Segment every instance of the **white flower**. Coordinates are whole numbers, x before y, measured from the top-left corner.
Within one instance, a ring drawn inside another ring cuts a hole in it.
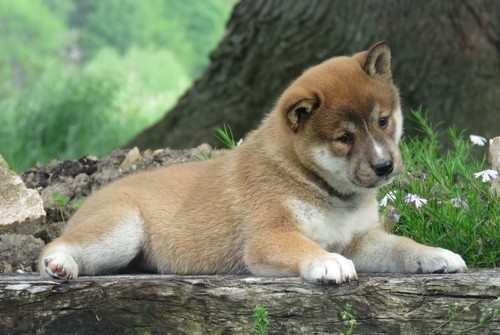
[[[498,171],[489,169],[476,173],[474,173],[474,177],[477,178],[482,177],[482,182],[487,182],[498,177]]]
[[[480,146],[484,146],[484,145],[486,142],[487,141],[486,138],[480,136],[474,135],[470,135],[470,141],[474,144]]]
[[[236,146],[240,146],[243,142],[243,141],[242,137],[236,144]]]
[[[413,203],[416,208],[419,208],[426,204],[427,204],[427,199],[422,198],[417,195],[411,194],[409,194],[405,196],[405,201],[407,204],[412,203]]]
[[[378,205],[383,207],[387,206],[389,200],[394,201],[395,199],[395,193],[392,191],[391,191],[383,197]]]

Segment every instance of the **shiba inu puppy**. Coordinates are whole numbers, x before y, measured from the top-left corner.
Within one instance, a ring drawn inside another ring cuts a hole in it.
[[[392,81],[389,45],[383,41],[351,57],[335,57],[307,70],[286,89],[258,129],[252,132],[241,146],[214,160],[182,164],[129,176],[115,182],[92,194],[70,220],[62,236],[47,245],[41,253],[39,261],[40,275],[58,278],[76,278],[80,275],[92,275],[118,272],[133,263],[148,271],[177,274],[238,274],[249,273],[260,276],[300,276],[311,282],[340,283],[358,278],[356,272],[396,272],[409,273],[464,272],[468,269],[460,256],[448,250],[421,245],[408,238],[387,234],[379,221],[376,197],[378,188],[389,183],[403,169],[398,145],[402,132],[402,118],[398,90]]]

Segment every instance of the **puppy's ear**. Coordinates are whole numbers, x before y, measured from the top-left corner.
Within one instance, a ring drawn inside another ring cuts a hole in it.
[[[284,115],[288,124],[292,131],[297,132],[302,125],[308,120],[311,114],[319,105],[319,98],[314,94],[300,87],[294,87],[286,91],[280,99],[279,103],[279,107]]]
[[[392,75],[390,67],[391,52],[388,43],[384,41],[377,43],[371,47],[368,51],[361,52],[353,56],[360,64],[366,73],[372,77],[385,81],[392,81]]]

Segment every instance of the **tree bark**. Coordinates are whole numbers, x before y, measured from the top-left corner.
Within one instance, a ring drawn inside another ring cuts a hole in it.
[[[252,310],[258,305],[265,307],[269,314],[269,334],[340,334],[348,328],[341,316],[348,303],[352,305],[351,313],[356,321],[353,334],[453,334],[463,330],[467,334],[500,334],[499,302],[500,290],[500,269],[474,270],[465,274],[408,275],[390,274],[361,275],[359,281],[337,286],[324,286],[308,284],[297,278],[272,278],[221,276],[128,275],[93,277],[82,277],[75,281],[65,282],[43,279],[35,275],[0,275],[0,333],[5,334],[240,334],[251,334],[253,330]],[[486,319],[480,327],[481,316]]]
[[[211,56],[211,64],[202,76],[163,119],[133,140],[129,145],[137,145],[142,148],[171,147],[192,147],[204,142],[221,146],[213,136],[215,127],[229,124],[238,138],[258,125],[264,114],[270,111],[279,95],[303,70],[333,56],[351,54],[366,49],[379,40],[388,40],[391,46],[394,78],[401,90],[405,111],[422,106],[428,108],[431,121],[438,121],[488,137],[497,135],[498,107],[500,103],[500,34],[498,21],[500,2],[495,0],[436,1],[386,0],[371,1],[317,0],[243,0],[234,8],[225,36]],[[411,133],[411,125],[407,123],[406,129]]]

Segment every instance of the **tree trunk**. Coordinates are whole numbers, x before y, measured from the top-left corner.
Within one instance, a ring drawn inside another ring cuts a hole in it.
[[[463,330],[467,334],[500,334],[499,302],[500,290],[500,269],[474,270],[465,274],[410,275],[386,274],[361,275],[359,280],[339,286],[323,286],[308,284],[297,278],[271,278],[220,276],[125,275],[94,277],[82,277],[75,281],[65,282],[42,279],[35,275],[0,275],[0,334],[251,334],[253,329],[252,311],[257,304],[265,307],[269,314],[269,334],[339,334],[347,330],[347,321],[341,317],[348,303],[352,306],[351,313],[356,322],[353,334],[452,334]]]
[[[242,0],[235,8],[227,27],[226,35],[211,56],[211,63],[203,75],[162,120],[141,134],[129,144],[144,148],[169,147],[192,147],[204,142],[221,145],[213,138],[214,127],[229,124],[238,138],[257,126],[264,114],[270,111],[279,95],[293,79],[308,67],[333,56],[350,54],[366,49],[379,40],[389,40],[393,54],[392,60],[394,77],[401,90],[406,113],[410,107],[428,107],[431,120],[456,125],[459,130],[466,128],[471,132],[489,137],[498,131],[498,107],[500,103],[500,76],[499,63],[500,35],[498,22],[500,2],[495,0],[434,1],[392,0],[365,1],[323,0]]]

